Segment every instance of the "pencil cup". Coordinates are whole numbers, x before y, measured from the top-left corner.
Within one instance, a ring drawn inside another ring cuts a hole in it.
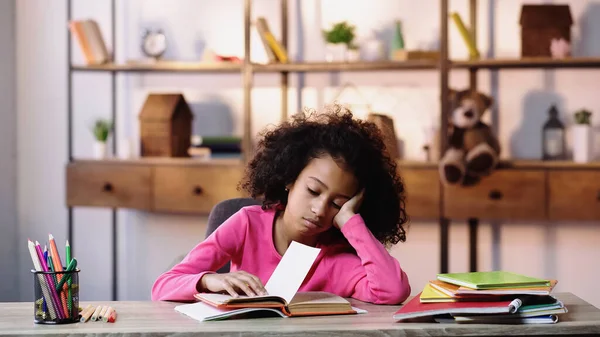
[[[66,324],[79,322],[79,285],[78,278],[79,268],[71,271],[51,272],[45,272],[32,270],[34,281],[34,322],[38,324]]]

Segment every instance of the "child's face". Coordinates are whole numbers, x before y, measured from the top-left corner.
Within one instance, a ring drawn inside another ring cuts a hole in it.
[[[342,205],[357,193],[359,184],[355,176],[342,168],[328,154],[322,157],[311,160],[299,175],[295,182],[289,188],[288,202],[284,213],[283,220],[288,229],[294,231],[303,236],[313,236],[326,231],[333,225],[333,220]]]

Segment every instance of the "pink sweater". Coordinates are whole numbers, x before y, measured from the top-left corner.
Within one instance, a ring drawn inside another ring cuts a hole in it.
[[[227,220],[207,238],[194,247],[180,263],[158,277],[152,288],[152,300],[192,301],[197,290],[196,286],[201,277],[206,273],[215,271],[231,259],[231,271],[242,270],[255,275],[265,284],[282,258],[275,248],[272,234],[275,210],[262,210],[260,206],[250,206],[242,209]],[[392,257],[367,228],[361,216],[356,214],[343,226],[341,231],[346,239],[318,245],[321,250],[313,266],[298,291],[326,291],[339,295],[377,304],[397,304],[403,302],[410,294],[411,290],[407,276],[396,259]]]

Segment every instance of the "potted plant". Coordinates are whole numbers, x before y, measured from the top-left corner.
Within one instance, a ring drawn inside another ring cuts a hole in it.
[[[592,156],[592,143],[593,141],[592,136],[591,117],[592,113],[586,109],[577,110],[574,115],[575,124],[572,129],[573,145],[573,161],[581,163],[585,163],[590,161]]]
[[[93,128],[93,132],[95,140],[94,145],[94,157],[97,159],[103,159],[107,157],[107,141],[110,134],[112,130],[112,123],[108,120],[99,118],[95,122]]]
[[[347,57],[348,48],[352,43],[355,37],[355,26],[351,25],[346,21],[342,21],[334,24],[330,30],[323,30],[323,35],[326,42],[326,59],[328,62],[337,61],[345,61]]]

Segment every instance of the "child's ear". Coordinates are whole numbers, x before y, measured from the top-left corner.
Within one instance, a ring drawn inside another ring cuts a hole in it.
[[[450,102],[454,102],[457,97],[458,91],[454,89],[450,88],[449,89],[448,98]]]
[[[483,105],[484,109],[485,110],[489,109],[491,106],[493,102],[493,98],[482,93],[479,93],[479,97]]]

